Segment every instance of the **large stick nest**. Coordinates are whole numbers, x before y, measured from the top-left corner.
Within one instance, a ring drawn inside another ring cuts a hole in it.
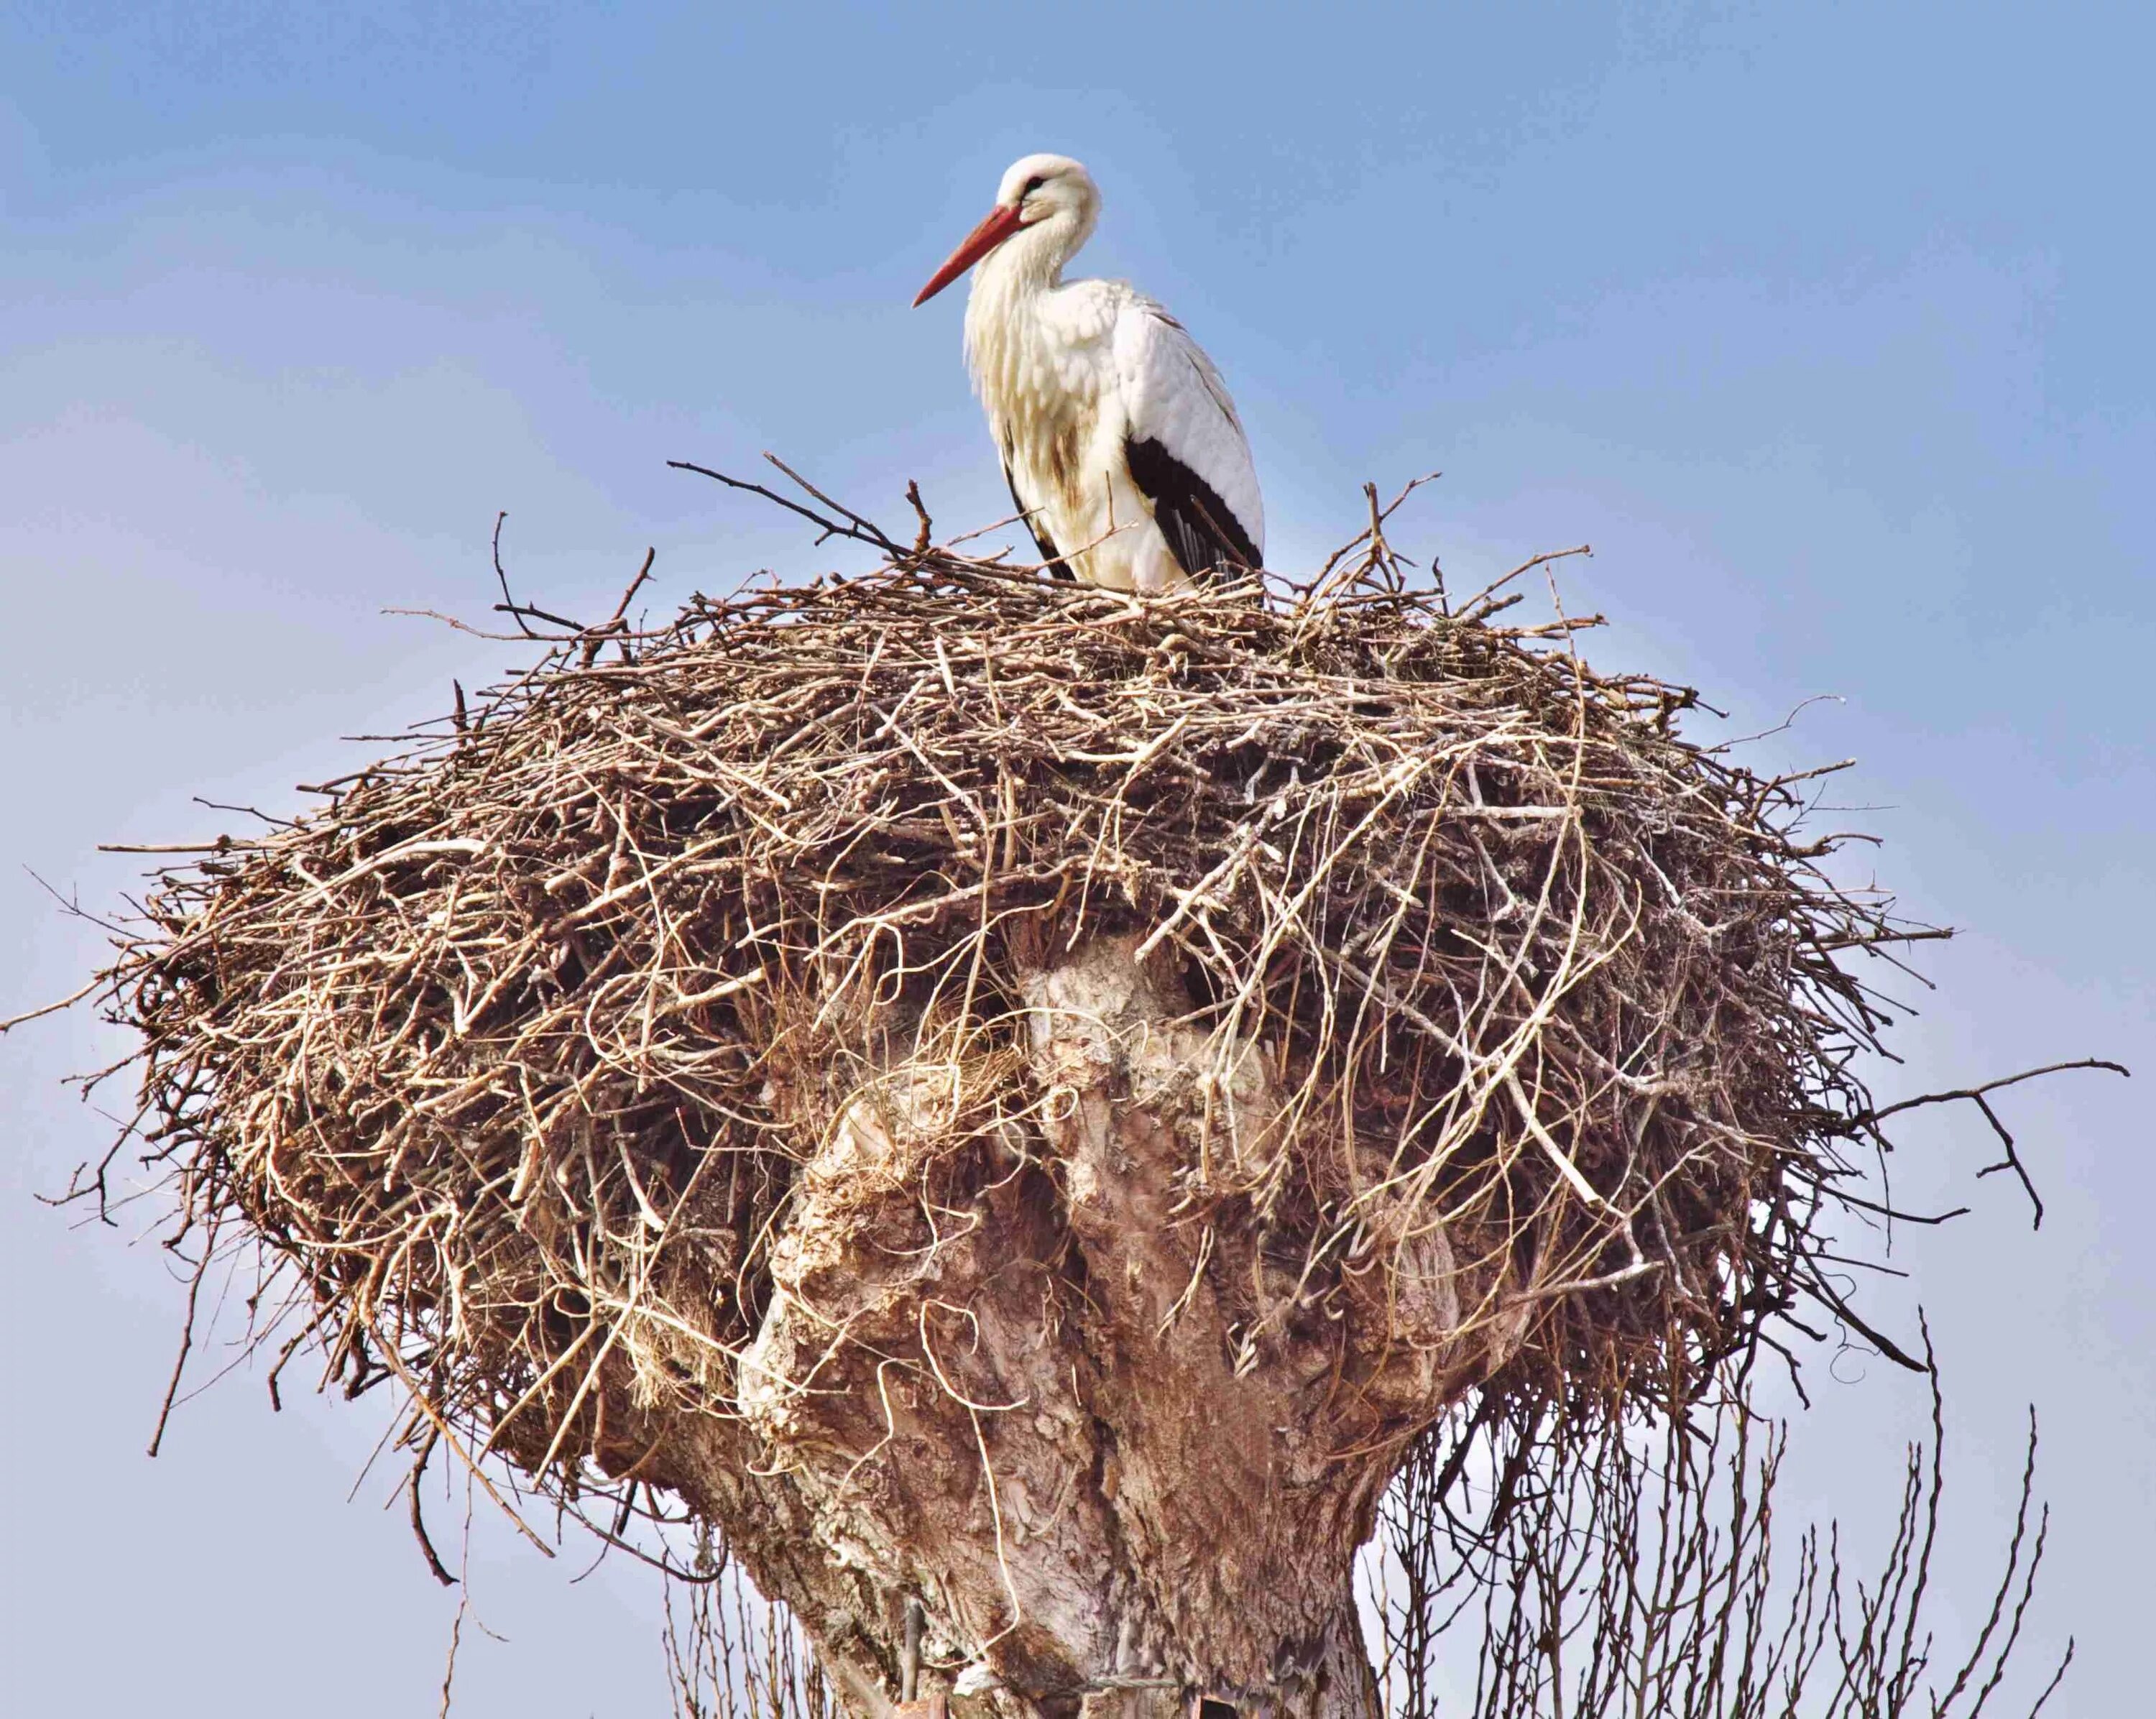
[[[580,637],[341,789],[303,822],[164,872],[110,980],[115,1016],[143,1035],[141,1131],[176,1174],[182,1223],[209,1251],[253,1245],[352,1390],[394,1376],[421,1403],[413,1437],[493,1450],[571,1497],[647,1455],[650,1413],[736,1414],[737,1372],[773,1300],[773,1249],[808,1160],[851,1105],[889,1102],[939,1133],[917,1193],[946,1231],[1021,1169],[1055,1183],[1049,1090],[1026,1055],[1026,978],[1056,952],[1115,942],[1188,1002],[1198,1127],[1178,1171],[1172,1224],[1247,1243],[1228,1337],[1241,1368],[1328,1321],[1379,1347],[1389,1281],[1427,1269],[1433,1233],[1446,1242],[1463,1329],[1495,1331],[1485,1401],[1681,1406],[1810,1298],[1845,1313],[1821,1270],[1822,1225],[1871,1108],[1851,1064],[1881,1019],[1845,961],[1902,937],[1879,900],[1830,880],[1796,780],[1767,780],[1679,732],[1686,691],[1585,666],[1568,624],[1517,629],[1401,588],[1377,550],[1358,579],[1269,605],[1245,588],[1134,601],[935,552],[897,554],[872,575],[695,603],[661,630]],[[1384,1434],[1405,1444],[1459,1394],[1389,1407]],[[1259,1121],[1235,1114],[1252,1056],[1281,1101]]]

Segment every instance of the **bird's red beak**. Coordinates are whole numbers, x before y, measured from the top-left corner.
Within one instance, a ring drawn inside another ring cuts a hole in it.
[[[1022,223],[1019,208],[998,206],[963,241],[917,295],[913,303],[916,307],[928,300],[1017,231]]]

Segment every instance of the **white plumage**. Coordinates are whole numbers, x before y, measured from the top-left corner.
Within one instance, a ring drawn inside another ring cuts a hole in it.
[[[1260,566],[1263,550],[1262,504],[1245,434],[1223,381],[1205,353],[1163,307],[1121,281],[1061,281],[1062,268],[1093,232],[1101,203],[1087,170],[1068,157],[1043,154],[1024,157],[1004,173],[993,210],[916,298],[919,305],[977,264],[966,314],[966,354],[1014,495],[1047,562],[1089,583],[1152,594],[1217,569]]]

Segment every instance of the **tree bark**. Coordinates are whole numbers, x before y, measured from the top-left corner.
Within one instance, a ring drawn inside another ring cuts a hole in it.
[[[971,1100],[963,1060],[896,1055],[834,1107],[773,1248],[773,1295],[733,1385],[737,1415],[666,1423],[654,1467],[718,1523],[757,1587],[797,1613],[847,1706],[862,1719],[889,1719],[907,1596],[919,1596],[929,1619],[921,1688],[984,1701],[1009,1719],[1167,1719],[1200,1698],[1300,1719],[1374,1719],[1376,1693],[1350,1588],[1352,1562],[1411,1438],[1517,1346],[1525,1311],[1463,1325],[1462,1307],[1496,1306],[1505,1285],[1457,1263],[1441,1228],[1384,1237],[1381,1206],[1365,1227],[1386,1249],[1379,1270],[1341,1262],[1322,1285],[1250,1201],[1207,1199],[1209,1165],[1245,1168],[1281,1144],[1274,1048],[1247,1043],[1224,1070],[1178,985],[1137,962],[1129,940],[1104,940],[1044,956],[1022,976],[1033,1111],[1002,1126],[999,1160],[968,1180],[950,1167],[952,1119]]]

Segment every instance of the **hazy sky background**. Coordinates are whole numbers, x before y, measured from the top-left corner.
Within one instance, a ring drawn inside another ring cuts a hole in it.
[[[1094,167],[1107,213],[1085,264],[1158,294],[1216,356],[1244,408],[1266,494],[1273,564],[1293,570],[1357,529],[1360,483],[1445,470],[1404,531],[1460,583],[1581,541],[1567,601],[1611,615],[1594,658],[1701,684],[1743,734],[1825,693],[1763,761],[1863,760],[1836,788],[1913,914],[1970,931],[1923,962],[1937,985],[1879,1084],[1890,1097],[2092,1053],[2135,1063],[2139,1080],[2070,1075],[2005,1101],[2051,1209],[2038,1234],[1973,1116],[1928,1115],[1897,1162],[1902,1193],[1977,1208],[1945,1233],[1905,1233],[1879,1307],[1932,1309],[1958,1439],[1943,1625],[1984,1605],[2033,1401],[2055,1525],[2030,1661],[2079,1634],[2082,1656],[2054,1712],[2144,1712],[2156,1501],[2150,870],[2156,604],[2147,522],[2156,450],[2148,8],[2135,6],[831,7],[13,3],[0,12],[0,1017],[74,988],[101,948],[34,880],[107,906],[137,874],[95,843],[198,838],[234,823],[191,797],[290,810],[292,789],[363,759],[340,735],[396,727],[516,658],[386,608],[484,612],[495,513],[522,591],[568,613],[600,613],[652,544],[662,606],[767,567],[807,576],[834,555],[666,459],[742,466],[773,448],[859,504],[890,512],[911,476],[948,527],[987,523],[1006,504],[959,362],[957,298],[906,305],[1020,152],[1066,149]],[[245,1370],[183,1410],[158,1462],[143,1460],[183,1299],[160,1255],[36,1205],[105,1134],[56,1081],[121,1053],[110,1034],[74,1015],[23,1029],[0,1046],[6,1575],[0,1654],[19,1713],[433,1714],[453,1604],[425,1575],[383,1473],[357,1486],[382,1414],[290,1390],[280,1419]],[[575,1545],[550,1566],[483,1520],[475,1535],[475,1611],[509,1645],[466,1628],[458,1711],[634,1717],[665,1711],[653,1583]],[[1877,1526],[1919,1398],[1886,1368],[1819,1357],[1784,1511]]]

